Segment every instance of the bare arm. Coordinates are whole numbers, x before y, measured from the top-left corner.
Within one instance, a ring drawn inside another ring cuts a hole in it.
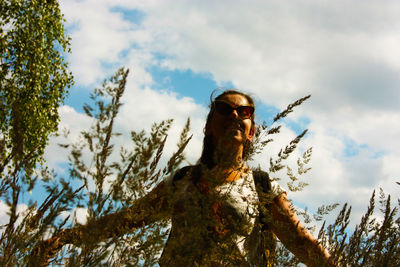
[[[136,201],[132,206],[124,208],[121,211],[105,215],[95,220],[90,221],[86,224],[63,230],[59,234],[55,235],[50,239],[40,242],[32,254],[30,258],[31,263],[39,266],[51,258],[66,244],[72,244],[76,246],[80,246],[84,243],[97,243],[106,239],[123,235],[136,229],[150,224],[159,220],[167,217],[169,212],[169,187],[165,182],[161,182],[157,187],[144,197]]]
[[[284,245],[302,262],[309,266],[336,266],[330,258],[328,251],[323,248],[321,244],[309,233],[301,223],[291,206],[290,201],[286,198],[286,193],[283,193],[274,198],[273,202],[269,205],[268,209],[273,218],[271,225],[273,231]]]
[[[64,238],[65,242],[79,246],[82,240],[89,241],[92,239],[97,242],[112,237],[121,236],[133,230],[153,223],[168,216],[168,204],[166,184],[162,182],[154,189],[144,197],[135,201],[133,205],[125,208],[118,212],[106,215],[94,221],[90,221],[85,225],[80,226],[76,228],[70,229],[69,233],[64,234]],[[92,234],[96,231],[95,235]]]

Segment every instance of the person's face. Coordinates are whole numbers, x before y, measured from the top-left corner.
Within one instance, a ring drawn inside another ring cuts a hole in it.
[[[230,145],[237,146],[242,145],[246,140],[251,141],[254,133],[251,117],[247,118],[242,117],[238,114],[238,110],[231,110],[231,112],[224,114],[219,113],[216,109],[214,112],[206,128],[206,134],[213,137],[214,144]],[[241,106],[250,106],[250,105],[246,97],[238,94],[228,94],[217,100],[230,105],[231,107],[235,108]]]

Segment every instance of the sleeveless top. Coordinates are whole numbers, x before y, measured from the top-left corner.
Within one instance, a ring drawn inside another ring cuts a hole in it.
[[[259,192],[271,200],[282,192],[277,184],[270,184],[266,173],[254,175],[251,170],[240,179],[211,187],[203,183],[204,177],[211,174],[208,170],[197,165],[185,167],[176,174],[172,182],[174,188],[173,199],[172,229],[162,255],[159,261],[160,266],[267,266],[271,247],[267,253],[265,243],[275,244],[272,234],[263,220],[265,211],[259,209]],[[261,184],[261,191],[256,189],[256,184]]]

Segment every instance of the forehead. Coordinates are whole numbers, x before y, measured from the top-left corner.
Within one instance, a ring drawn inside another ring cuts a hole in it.
[[[227,94],[229,95],[225,95],[218,99],[219,100],[221,100],[230,104],[233,106],[246,106],[250,105],[246,97],[239,94]]]

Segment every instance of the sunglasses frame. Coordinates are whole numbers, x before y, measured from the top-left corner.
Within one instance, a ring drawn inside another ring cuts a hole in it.
[[[253,106],[245,106],[245,105],[234,107],[230,104],[224,101],[220,100],[217,100],[213,102],[213,105],[217,113],[223,116],[227,116],[233,112],[235,110],[240,118],[245,119],[251,118],[253,116],[255,109]],[[218,103],[224,104],[225,105],[229,107],[229,112],[225,113],[226,112],[221,112],[221,109],[217,108]],[[244,108],[249,108],[250,110],[250,114],[249,116],[245,115],[241,115],[244,114],[239,110]]]

